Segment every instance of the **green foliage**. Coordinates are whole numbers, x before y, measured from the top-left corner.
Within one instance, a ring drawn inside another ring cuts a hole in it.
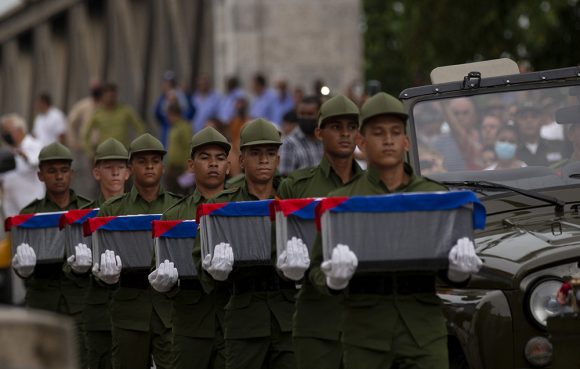
[[[434,67],[504,57],[509,57],[519,62],[529,62],[534,70],[550,69],[577,65],[580,60],[580,49],[575,41],[580,33],[580,5],[577,0],[551,0],[539,1],[517,0],[404,0],[397,1],[363,0],[366,20],[365,41],[365,67],[366,79],[380,80],[385,91],[396,94],[405,88],[429,83],[429,73]]]

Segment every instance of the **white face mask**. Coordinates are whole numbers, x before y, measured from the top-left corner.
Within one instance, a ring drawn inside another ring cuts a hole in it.
[[[495,151],[497,156],[499,160],[505,160],[503,161],[514,159],[517,148],[517,145],[513,143],[502,141],[497,141],[495,145]]]

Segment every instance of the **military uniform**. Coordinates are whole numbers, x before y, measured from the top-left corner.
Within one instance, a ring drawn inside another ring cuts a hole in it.
[[[89,286],[87,291],[85,308],[83,312],[83,322],[85,333],[89,368],[94,369],[107,369],[112,368],[112,347],[111,318],[109,308],[109,304],[112,297],[112,290],[98,283],[91,273]],[[115,139],[109,138],[97,147],[94,160],[95,164],[99,161],[106,160],[128,160],[128,153],[124,145]],[[105,203],[105,199],[101,193],[97,199],[83,208],[89,209],[99,208]]]
[[[343,308],[343,294],[333,295],[321,294],[311,283],[307,274],[297,297],[293,323],[293,341],[298,368],[336,369],[341,367],[342,359],[342,351],[340,341],[340,328],[342,324]],[[334,171],[325,155],[318,166],[298,170],[292,173],[281,184],[278,191],[279,197],[283,199],[314,197],[322,197],[344,185],[341,179]],[[342,95],[338,95],[324,103],[320,109],[319,128],[327,118],[342,116],[352,116],[358,121],[358,109],[356,105]],[[362,170],[353,158],[352,164],[351,181],[362,174]]]
[[[150,368],[150,355],[153,355],[157,368],[161,369],[173,367],[173,358],[171,347],[171,299],[163,294],[157,292],[149,285],[148,278],[149,271],[122,271],[120,279],[119,288],[113,292],[110,311],[111,316],[113,343],[113,364],[115,368]],[[128,193],[106,201],[100,209],[98,216],[111,216],[145,214],[160,214],[176,203],[181,198],[160,188],[156,200],[148,202],[141,197],[134,186]],[[149,134],[145,134],[132,141],[130,148],[130,153],[149,151],[165,152],[161,143]]]
[[[240,267],[233,270],[227,279],[232,281],[233,293],[226,307],[224,320],[227,360],[226,367],[230,369],[241,368],[296,368],[291,338],[292,320],[296,292],[295,283],[281,278],[274,266],[275,248],[273,243],[272,252],[272,264],[264,266]],[[257,119],[245,125],[241,134],[241,148],[252,145],[280,145],[280,137],[278,131],[267,121]],[[255,201],[259,199],[248,191],[247,183],[245,180],[240,186],[226,190],[207,203],[219,203],[237,201]],[[201,276],[205,289],[209,291],[215,289],[216,282],[204,271]],[[197,238],[193,254],[196,265],[201,271],[201,241]],[[273,192],[269,198],[275,197]]]
[[[37,264],[32,275],[25,280],[26,292],[25,303],[27,307],[55,312],[71,316],[74,320],[77,328],[81,365],[85,368],[86,352],[84,347],[83,328],[81,319],[87,284],[87,280],[74,273],[65,261],[57,263]],[[20,213],[27,214],[42,212],[56,212],[65,210],[78,209],[88,204],[91,201],[70,190],[69,204],[62,209],[47,197],[35,200],[23,208]],[[68,148],[58,143],[54,143],[43,148],[39,155],[39,161],[62,160],[72,161],[73,157]]]
[[[389,368],[397,360],[402,367],[417,368],[448,368],[446,328],[440,302],[435,290],[436,272],[417,272],[394,272],[377,275],[360,276],[355,274],[346,291],[346,309],[342,336],[345,368]],[[412,168],[408,164],[404,164],[404,170],[409,180],[391,192],[380,179],[378,170],[370,164],[366,173],[347,185],[329,194],[329,196],[377,195],[404,192],[426,192],[447,190],[443,185],[425,178],[414,175]],[[370,99],[361,109],[361,122],[383,113],[406,118],[402,104],[393,97],[382,93]],[[326,278],[320,267],[322,260],[322,249],[320,233],[315,242],[312,258],[313,266],[308,278],[322,293],[331,294],[326,284]]]
[[[219,283],[214,291],[208,295],[204,292],[198,279],[188,279],[180,278],[179,287],[169,293],[173,298],[173,309],[171,314],[173,326],[173,350],[175,354],[175,369],[200,368],[198,369],[225,368],[225,345],[223,331],[224,308],[230,296],[228,283]],[[208,200],[196,189],[193,194],[183,199],[167,210],[162,216],[162,220],[187,220],[196,219],[196,207]],[[221,146],[229,152],[230,146],[226,138],[213,128],[206,127],[191,138],[190,152],[194,152],[198,148],[205,145],[213,144]]]

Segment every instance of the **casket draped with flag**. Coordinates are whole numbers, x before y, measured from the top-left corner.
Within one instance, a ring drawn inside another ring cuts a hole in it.
[[[315,208],[321,199],[309,198],[304,199],[274,200],[270,205],[270,209],[271,219],[275,220],[277,255],[279,255],[286,250],[287,245],[287,241],[294,237],[299,238],[305,243],[310,253],[317,233],[315,222]]]
[[[269,205],[272,200],[262,200],[260,201],[236,202],[213,204],[202,204],[197,207],[197,220],[200,225],[200,237],[203,259],[208,254],[213,254],[214,247],[221,242],[229,243],[233,250],[234,256],[234,266],[271,264],[272,224],[270,218]]]
[[[378,272],[404,270],[435,270],[448,267],[448,252],[459,238],[466,237],[473,239],[473,229],[482,229],[485,225],[485,208],[471,191],[455,191],[453,192],[421,193],[406,193],[376,196],[336,197],[323,199],[316,208],[317,224],[321,231],[324,261],[330,259],[334,248],[338,244],[347,244],[356,255],[359,261],[357,272]]]
[[[122,262],[123,270],[150,269],[153,264],[153,240],[151,236],[152,226],[152,221],[160,219],[160,214],[147,214],[145,215],[111,216],[103,217],[96,217],[89,219],[83,224],[85,235],[92,235],[92,242],[93,260],[97,261],[105,250],[113,250],[115,254],[120,256]]]
[[[178,271],[179,276],[185,278],[194,278],[198,275],[194,265],[192,254],[195,238],[197,234],[197,223],[192,220],[177,220],[165,221],[157,220],[152,222],[152,227],[155,249],[156,266],[158,266],[166,260],[173,262]]]
[[[37,264],[63,262],[65,254],[65,234],[59,230],[59,220],[65,212],[51,212],[49,213],[23,214],[10,217],[5,220],[5,230],[10,232],[12,247],[12,253],[15,254],[18,245],[25,243],[29,244],[35,251]]]
[[[96,216],[99,209],[77,209],[73,210],[70,210],[62,215],[59,221],[59,227],[64,232],[65,238],[65,257],[67,258],[72,255],[75,255],[75,247],[80,243],[86,244],[88,248],[92,248],[92,241],[90,237],[85,237],[83,233],[83,223],[87,220]]]

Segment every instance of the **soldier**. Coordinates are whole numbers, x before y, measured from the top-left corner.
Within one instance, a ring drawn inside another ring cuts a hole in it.
[[[91,275],[89,288],[87,294],[83,317],[88,355],[88,361],[90,369],[108,369],[112,367],[111,349],[112,345],[111,328],[109,306],[112,291],[96,282]],[[109,199],[123,194],[125,183],[130,176],[128,165],[129,154],[124,144],[110,137],[98,146],[95,153],[93,171],[93,176],[100,186],[99,198],[84,207],[88,209],[99,208]]]
[[[209,295],[204,292],[198,279],[180,279],[178,288],[170,290],[175,284],[167,272],[168,268],[158,268],[149,277],[150,283],[158,292],[166,292],[173,297],[172,320],[173,324],[173,349],[175,353],[175,369],[196,369],[225,368],[225,346],[223,334],[223,310],[229,298],[229,291],[226,285],[221,284]],[[196,207],[223,191],[225,180],[229,170],[228,154],[231,147],[226,138],[212,127],[206,127],[192,137],[190,148],[189,170],[196,176],[196,187],[193,194],[183,199],[166,211],[162,216],[162,220],[189,220],[196,219]]]
[[[216,281],[223,281],[229,278],[233,285],[233,293],[225,308],[224,331],[226,346],[226,367],[230,369],[241,368],[295,368],[295,363],[292,345],[291,330],[294,305],[295,283],[282,279],[272,265],[258,266],[237,269],[232,272],[233,254],[231,246],[227,244],[216,245],[213,256],[209,255],[201,262],[201,244],[198,237],[194,250],[194,259],[197,265],[202,264],[204,269],[214,280],[206,280],[202,274],[202,281],[208,291],[213,290]],[[240,141],[241,146],[240,164],[245,170],[245,179],[239,187],[226,190],[208,202],[215,203],[272,199],[275,194],[273,180],[279,160],[278,149],[281,144],[280,133],[271,122],[261,119],[256,119],[245,125],[241,132]]]
[[[356,255],[345,245],[338,245],[334,248],[331,259],[322,263],[321,239],[319,234],[313,248],[313,267],[309,274],[310,281],[323,293],[335,293],[348,288],[342,338],[345,368],[389,368],[393,366],[411,368],[448,368],[446,329],[440,301],[435,292],[436,273],[423,271],[386,273],[379,276],[353,276],[357,263]],[[404,160],[410,145],[405,126],[407,117],[401,102],[390,95],[379,93],[368,100],[361,109],[361,134],[360,147],[366,154],[369,166],[367,172],[340,189],[331,192],[328,196],[378,195],[398,192],[443,191],[445,187],[428,179],[417,176]],[[477,256],[472,242],[465,238],[459,240],[449,253],[449,269],[440,274],[452,282],[459,283],[464,282],[481,267],[481,261]]]
[[[359,109],[353,102],[344,96],[339,95],[330,99],[322,105],[318,120],[318,127],[315,132],[318,139],[323,142],[324,156],[318,166],[295,171],[280,185],[279,194],[282,199],[324,196],[360,175],[362,171],[354,159],[354,153],[358,131]],[[298,368],[323,368],[336,369],[341,366],[342,354],[339,335],[342,316],[342,295],[329,296],[320,294],[306,278],[298,295],[293,323],[293,340]],[[285,273],[288,278],[302,279],[304,275],[293,261],[302,259],[303,255],[288,255],[285,260],[278,260],[278,266],[281,270],[294,269],[296,276]],[[308,252],[305,246],[298,248],[291,248],[287,251],[300,250]]]
[[[101,256],[100,264],[96,263],[93,267],[93,274],[106,284],[119,287],[113,293],[111,305],[111,316],[113,345],[112,352],[114,369],[132,368],[150,369],[152,356],[158,369],[172,368],[173,358],[171,347],[171,299],[153,289],[148,285],[148,271],[122,271],[122,261],[113,251],[107,250]],[[130,192],[107,201],[101,206],[98,216],[109,216],[162,213],[179,200],[178,196],[163,190],[160,184],[164,169],[163,157],[166,152],[161,142],[149,134],[143,134],[131,142],[129,150],[129,167],[132,173],[134,184]]]
[[[70,260],[70,264],[62,262],[36,265],[36,256],[34,250],[27,244],[17,245],[17,250],[12,262],[13,267],[18,275],[25,279],[26,291],[26,306],[30,308],[46,310],[71,316],[75,321],[77,329],[81,367],[85,369],[85,354],[82,322],[81,315],[83,309],[87,283],[86,278],[77,277],[75,273],[86,273],[90,268],[91,261],[89,248],[77,248],[75,257]],[[21,210],[21,214],[28,214],[42,212],[54,212],[80,208],[88,204],[90,200],[76,194],[70,187],[74,172],[71,167],[73,156],[69,149],[60,143],[52,143],[41,150],[39,154],[39,164],[38,179],[45,184],[46,192],[45,198],[35,200]]]

